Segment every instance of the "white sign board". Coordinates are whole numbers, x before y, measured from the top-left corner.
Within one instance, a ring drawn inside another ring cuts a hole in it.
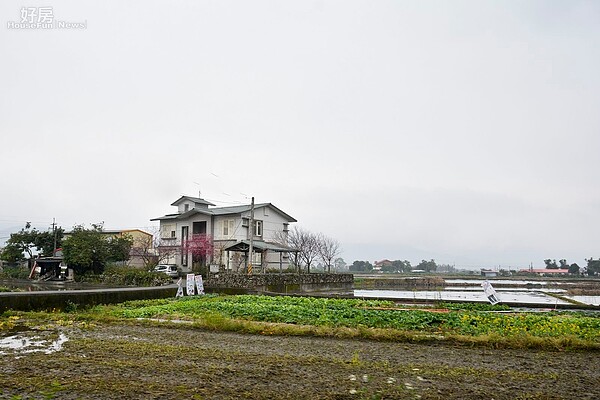
[[[195,279],[194,274],[187,274],[186,279],[186,287],[187,295],[190,296],[196,295],[195,294]]]
[[[494,305],[500,302],[500,301],[497,294],[495,290],[489,281],[485,280],[481,285],[484,291],[484,292],[488,299],[491,304]]]
[[[204,289],[203,284],[202,275],[196,275],[195,277],[195,281],[198,295],[203,295],[204,293]]]
[[[177,281],[178,289],[176,294],[176,298],[182,297],[184,296],[183,289],[183,283],[182,278],[179,278],[178,283]]]

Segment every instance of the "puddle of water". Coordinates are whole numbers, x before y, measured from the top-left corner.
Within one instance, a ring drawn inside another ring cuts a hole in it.
[[[55,339],[44,338],[32,332],[22,332],[5,337],[0,337],[0,355],[4,355],[9,353],[14,354],[25,354],[37,352],[42,352],[46,354],[51,354],[61,350],[64,343],[68,341],[68,339],[66,335],[62,333]]]

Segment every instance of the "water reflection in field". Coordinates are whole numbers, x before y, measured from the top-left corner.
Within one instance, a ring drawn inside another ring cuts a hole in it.
[[[568,295],[564,296],[575,301],[589,305],[600,306],[600,296],[596,296],[576,295]]]
[[[44,331],[40,332],[26,330],[18,332],[13,332],[4,337],[0,335],[0,355],[13,354],[23,354],[41,352],[48,354],[61,350],[63,345],[68,339],[63,333],[59,333],[57,337],[51,332]]]
[[[0,287],[5,287],[13,291],[27,292],[48,291],[80,290],[88,289],[101,288],[106,287],[99,285],[92,285],[83,283],[71,282],[64,282],[60,281],[54,282],[41,282],[26,280],[0,280]]]
[[[386,298],[404,300],[449,301],[457,301],[480,302],[489,303],[483,291],[480,288],[478,291],[472,290],[453,290],[431,291],[388,290],[354,290],[354,296],[362,298]],[[550,296],[538,291],[497,290],[501,303],[509,304],[513,303],[518,304],[544,304],[548,305],[563,304],[570,304],[569,302]]]
[[[492,279],[494,280],[489,280],[492,284],[497,285],[525,286],[528,285],[540,285],[544,286],[550,284],[550,283],[554,284],[559,283],[562,285],[571,285],[574,283],[570,282],[546,281],[528,280],[506,279]],[[446,284],[460,284],[479,285],[485,281],[484,279],[445,279]]]

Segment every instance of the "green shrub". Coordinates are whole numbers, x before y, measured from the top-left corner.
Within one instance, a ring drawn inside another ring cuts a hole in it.
[[[0,279],[29,279],[30,270],[28,268],[18,267],[9,267],[5,266],[1,272],[0,270]]]

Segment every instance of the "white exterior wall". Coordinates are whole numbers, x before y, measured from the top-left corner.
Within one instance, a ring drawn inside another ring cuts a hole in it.
[[[215,219],[215,224],[216,228],[214,237],[215,241],[222,240],[234,241],[249,240],[248,231],[248,227],[243,226],[242,222],[244,218],[250,220],[250,211],[238,215],[220,216]],[[267,206],[254,209],[254,221],[262,221],[263,227],[262,237],[254,236],[254,240],[269,242],[276,242],[279,236],[284,229],[284,224],[289,222],[275,210]],[[267,252],[266,259],[267,268],[279,268],[280,258],[280,253],[274,252]],[[234,228],[233,233],[226,237],[222,235],[223,223],[226,220],[234,219]],[[234,257],[232,252],[223,256],[222,262],[227,265],[227,258],[231,262]],[[260,255],[255,253],[255,257],[253,264],[257,265],[260,264]],[[282,258],[283,268],[287,267],[289,262],[289,258]]]
[[[193,201],[187,200],[183,200],[178,206],[178,213],[181,214],[185,212],[186,212],[185,208],[186,204],[188,207],[188,211],[193,209],[195,207],[195,203]]]
[[[198,213],[185,220],[160,220],[161,239],[163,245],[176,246],[181,246],[182,241],[181,234],[182,227],[188,227],[189,237],[193,236],[193,222],[206,222],[206,233],[212,236],[215,243],[215,249],[222,245],[249,239],[247,226],[243,226],[243,218],[250,219],[250,211],[239,214],[213,216]],[[264,206],[254,209],[254,220],[263,222],[263,236],[254,236],[254,240],[269,242],[276,242],[277,235],[284,231],[284,225],[289,222],[274,209],[268,206]],[[273,252],[267,252],[267,267],[272,268],[279,268],[280,254]],[[173,264],[181,268],[181,255],[177,254],[164,263]],[[190,201],[184,201],[178,207],[180,213],[184,213],[184,204],[188,203],[191,209],[195,204]],[[225,221],[232,221],[227,232],[224,236],[223,227]],[[192,269],[192,255],[188,253],[188,262],[185,268]],[[227,265],[227,258],[232,259],[232,254],[225,254],[222,262]],[[288,265],[288,258],[283,260],[284,268]],[[171,239],[171,231],[175,232],[174,239]],[[207,262],[213,262],[209,256]],[[219,264],[219,259],[213,261]]]
[[[266,242],[278,242],[279,236],[284,228],[284,224],[288,223],[287,219],[286,219],[274,209],[268,206],[264,206],[254,210],[254,221],[262,221],[263,227],[263,233],[262,238],[255,236],[254,239],[260,239]],[[250,213],[248,213],[248,218],[250,218]]]
[[[247,238],[247,227],[242,226],[242,218],[238,215],[227,215],[223,216],[216,216],[214,222],[214,229],[213,240],[231,240],[235,241],[244,240]],[[233,222],[228,224],[228,234],[224,236],[224,224],[229,221]]]

